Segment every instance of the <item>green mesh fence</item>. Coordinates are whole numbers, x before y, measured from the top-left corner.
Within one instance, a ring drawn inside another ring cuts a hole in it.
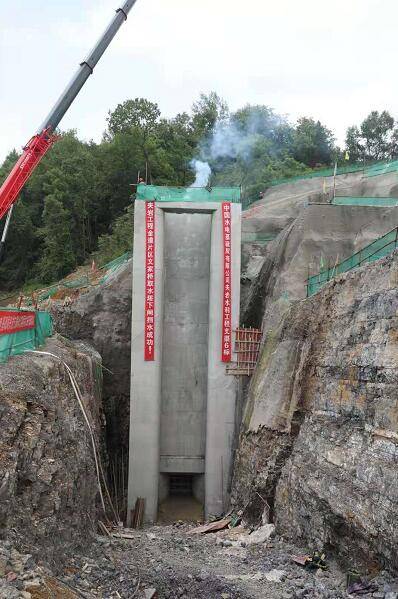
[[[398,206],[398,198],[382,197],[355,197],[337,196],[333,199],[332,204],[336,205],[359,206],[384,207],[391,207]]]
[[[46,312],[36,311],[36,325],[34,329],[21,331],[11,334],[0,335],[0,363],[5,363],[10,356],[20,355],[27,350],[35,349],[41,346],[45,343],[46,338],[50,337],[53,333],[52,317]],[[22,311],[10,308],[4,308],[8,311],[16,311],[20,312]]]
[[[86,275],[82,277],[81,278],[69,281],[64,281],[62,284],[63,287],[68,288],[80,288],[90,284],[90,282],[89,277]]]
[[[100,281],[100,285],[104,283],[112,276],[124,265],[126,261],[130,259],[132,255],[132,252],[126,252],[126,253],[110,262],[102,267],[101,266],[101,270],[105,270],[107,271]]]
[[[79,289],[91,286],[92,284],[88,275],[85,275],[76,279],[63,281],[44,290],[39,294],[37,298],[39,302],[45,301],[53,296],[63,289]],[[109,277],[113,273],[132,256],[132,252],[127,252],[124,254],[99,268],[106,273],[99,282],[100,284],[106,281]],[[26,299],[26,304],[31,306],[33,302],[31,299]]]
[[[376,164],[366,169],[365,174],[366,177],[372,177],[386,174],[390,173],[394,173],[398,171],[398,160],[397,160],[386,163],[382,163]]]
[[[349,271],[365,263],[372,262],[391,253],[398,247],[398,227],[379,238],[350,257],[331,268],[321,271],[316,275],[309,277],[307,281],[307,297],[311,296],[321,289],[326,283],[338,275]]]
[[[253,243],[266,244],[276,238],[277,234],[276,233],[264,234],[266,233],[246,232],[242,232],[242,243]]]
[[[342,166],[337,168],[337,175],[340,175],[354,173],[362,171],[364,172],[364,176],[369,177],[381,175],[393,172],[398,172],[398,161],[383,161],[372,164],[364,165],[363,164]],[[330,168],[316,170],[293,177],[275,179],[271,181],[270,186],[276,186],[285,183],[291,183],[305,179],[311,179],[321,177],[330,177],[334,175],[334,167]]]
[[[113,270],[117,268],[126,261],[131,258],[132,254],[131,250],[113,260],[110,262],[100,267],[102,271],[103,270]]]
[[[271,181],[270,186],[274,186],[279,185],[285,183],[290,183],[305,179],[310,179],[322,177],[330,177],[334,175],[334,167],[331,168],[316,170],[293,177],[275,179]],[[364,170],[364,165],[348,165],[348,166],[337,167],[337,175],[347,174],[359,172]]]
[[[151,185],[146,185],[142,184],[137,186],[137,199],[146,201],[171,202],[224,202],[240,203],[241,199],[241,189],[238,187],[220,187],[208,188],[192,187],[188,188],[180,187],[166,187]]]

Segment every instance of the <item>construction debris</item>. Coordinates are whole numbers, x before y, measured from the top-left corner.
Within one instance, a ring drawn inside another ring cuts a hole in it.
[[[145,499],[143,498],[137,498],[135,505],[135,507],[132,513],[132,523],[131,525],[133,529],[137,529],[142,527],[144,517],[145,509]]]
[[[189,534],[204,534],[212,532],[216,532],[224,529],[228,527],[231,522],[231,517],[230,517],[200,526],[194,529],[189,531]]]
[[[315,551],[312,556],[308,555],[296,555],[292,556],[292,561],[297,564],[310,569],[320,569],[324,570],[327,569],[327,565],[325,561],[325,554]]]

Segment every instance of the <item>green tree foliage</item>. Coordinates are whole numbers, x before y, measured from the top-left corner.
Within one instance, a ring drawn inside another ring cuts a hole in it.
[[[398,155],[398,127],[393,117],[386,111],[372,111],[364,120],[359,127],[353,125],[347,129],[345,144],[350,156],[350,161],[354,162],[360,159],[370,161],[382,160],[396,158]]]
[[[38,266],[41,278],[44,282],[49,283],[60,279],[76,266],[76,258],[73,250],[72,231],[72,218],[69,212],[64,207],[61,199],[57,199],[56,192],[46,197],[44,206],[43,217],[43,227],[37,232],[43,239],[44,243],[43,252]]]
[[[372,111],[362,123],[360,128],[366,156],[378,160],[388,157],[390,152],[390,141],[394,126],[394,119],[386,110],[381,113],[377,111]]]
[[[298,120],[297,125],[293,133],[292,140],[292,144],[293,156],[297,161],[312,167],[328,164],[332,161],[335,147],[334,142],[334,137],[331,131],[329,130],[319,122],[311,118],[303,117]]]
[[[212,132],[217,122],[224,121],[228,118],[229,112],[228,104],[215,92],[211,92],[209,95],[201,94],[199,100],[193,104],[192,111],[192,124],[199,141],[205,136]]]
[[[119,104],[113,112],[109,112],[107,120],[108,126],[108,135],[113,136],[119,133],[128,133],[135,129],[139,130],[145,140],[150,134],[154,132],[156,125],[161,114],[157,104],[142,98],[137,98],[133,100],[128,100],[121,104]]]
[[[0,266],[0,290],[4,291],[37,282],[52,282],[63,276],[76,266],[90,261],[93,255],[99,263],[107,262],[130,249],[132,242],[133,205],[131,199],[139,176],[159,185],[190,185],[195,178],[189,163],[194,158],[208,159],[213,171],[212,184],[242,185],[245,201],[252,201],[267,187],[272,179],[298,175],[307,171],[314,164],[329,163],[334,140],[331,133],[319,123],[309,119],[301,119],[296,127],[265,105],[247,106],[231,114],[225,101],[215,93],[200,96],[190,112],[178,114],[173,118],[163,118],[157,104],[142,98],[126,100],[108,114],[106,130],[101,143],[81,142],[74,131],[61,132],[60,139],[43,160],[23,190],[15,210],[7,242],[5,259]],[[0,168],[1,183],[19,156],[14,150]]]
[[[98,249],[93,255],[98,265],[102,266],[127,252],[132,250],[133,246],[134,207],[132,204],[125,209],[123,214],[115,219],[111,232],[100,236],[98,240]]]
[[[345,143],[346,149],[349,155],[349,160],[354,163],[358,161],[363,158],[364,151],[361,138],[361,134],[357,126],[352,126],[347,129]]]

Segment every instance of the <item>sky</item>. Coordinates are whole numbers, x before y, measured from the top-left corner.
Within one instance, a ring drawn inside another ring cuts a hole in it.
[[[164,117],[171,117],[182,111],[188,111],[200,94],[215,91],[235,110],[247,104],[265,104],[294,121],[301,116],[312,116],[334,131],[338,142],[342,146],[347,127],[361,122],[371,110],[387,110],[398,119],[398,78],[396,73],[398,4],[395,0],[282,0],[275,2],[263,0],[138,0],[130,15],[61,124],[62,129],[76,129],[81,138],[99,140],[106,127],[106,113],[128,98],[144,97],[158,103]],[[38,129],[77,68],[108,24],[115,9],[123,4],[123,0],[0,0],[0,162],[12,148],[20,149]]]

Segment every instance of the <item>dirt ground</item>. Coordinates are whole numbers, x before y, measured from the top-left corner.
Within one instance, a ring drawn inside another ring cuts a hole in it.
[[[302,597],[335,599],[347,597],[346,573],[339,568],[336,562],[327,556],[327,570],[308,571],[291,560],[292,555],[305,553],[305,548],[296,547],[277,537],[260,544],[241,546],[236,544],[236,539],[242,534],[242,530],[232,530],[204,535],[192,535],[193,525],[181,524],[157,526],[126,533],[132,538],[124,539],[98,536],[88,555],[70,558],[64,571],[59,577],[59,581],[75,591],[77,597],[112,599],[149,599],[153,598],[216,599],[254,598],[297,599]],[[382,570],[372,581],[373,586],[371,592],[363,596],[390,599],[397,599],[398,583]]]

